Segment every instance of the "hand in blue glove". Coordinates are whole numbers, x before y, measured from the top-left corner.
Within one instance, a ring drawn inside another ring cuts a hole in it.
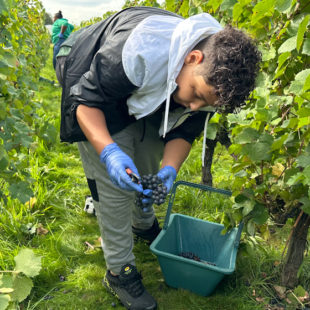
[[[143,193],[144,197],[141,201],[143,205],[143,209],[141,209],[145,212],[151,211],[150,210],[152,205],[154,201],[153,200],[151,197],[152,197],[152,190],[148,189],[144,189],[146,190],[143,190]]]
[[[167,188],[167,192],[168,194],[176,178],[177,174],[177,173],[174,167],[170,166],[164,166],[157,174],[157,175],[162,181],[166,187]]]
[[[102,151],[100,155],[100,161],[106,165],[107,171],[109,175],[111,180],[114,184],[122,189],[130,191],[134,191],[143,192],[143,189],[141,184],[134,183],[126,171],[126,168],[128,168],[139,177],[138,171],[133,162],[131,158],[120,149],[116,143],[113,143],[106,146]]]
[[[64,35],[65,34],[59,33],[58,37],[62,39],[65,38]]]

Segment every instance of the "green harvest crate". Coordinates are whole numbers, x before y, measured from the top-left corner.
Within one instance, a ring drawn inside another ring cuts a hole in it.
[[[218,189],[203,185],[183,181],[179,181],[174,184],[170,198],[164,225],[163,229],[150,246],[151,251],[157,256],[165,281],[170,286],[176,288],[183,288],[203,296],[210,295],[224,276],[232,273],[235,269],[235,264],[243,223],[240,223],[238,228],[234,228],[224,235],[220,234],[224,227],[223,225],[180,214],[174,214],[170,215],[174,199],[177,186],[184,185],[226,195],[231,195],[229,191]],[[192,253],[199,257],[201,261],[198,261],[180,256],[181,252],[186,253]]]

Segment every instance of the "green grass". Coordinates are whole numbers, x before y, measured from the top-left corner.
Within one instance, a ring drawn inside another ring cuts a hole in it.
[[[98,309],[124,309],[115,298],[106,292],[101,283],[106,270],[105,263],[98,239],[99,229],[95,218],[83,212],[85,196],[89,193],[76,145],[60,143],[58,136],[61,88],[57,84],[53,85],[45,81],[41,81],[35,99],[43,104],[43,108],[37,111],[37,117],[42,121],[36,130],[47,133],[43,140],[38,140],[31,150],[30,165],[35,200],[29,205],[10,200],[0,213],[1,230],[0,239],[0,269],[5,270],[14,269],[14,257],[23,246],[33,248],[36,254],[42,257],[42,269],[39,275],[34,278],[34,287],[29,298],[23,302],[23,309],[71,310]],[[150,251],[147,245],[140,242],[135,245],[134,251],[138,268],[142,273],[145,285],[150,293],[158,300],[158,310],[238,310],[265,309],[263,303],[256,301],[256,297],[265,297],[267,303],[273,297],[272,284],[278,284],[279,270],[274,261],[280,261],[284,243],[290,229],[289,226],[277,232],[270,243],[258,238],[242,242],[239,249],[236,272],[224,278],[210,297],[202,297],[184,290],[179,290],[169,287],[165,283],[156,257]],[[223,210],[231,207],[230,200],[222,195],[205,193],[201,191],[179,187],[172,211],[220,223]],[[213,169],[213,178],[215,187],[228,189],[232,178],[228,170],[233,161],[223,146],[218,145],[215,153]],[[178,179],[198,183],[201,179],[200,170],[201,142],[195,142],[192,152],[178,175]],[[301,274],[302,285],[309,290],[310,261],[306,259]],[[47,65],[40,75],[49,80],[56,81],[50,58]],[[40,226],[48,230],[47,234],[29,234],[25,228],[28,224]],[[168,203],[155,209],[161,225],[164,220]],[[94,245],[94,249],[89,249],[84,242]]]

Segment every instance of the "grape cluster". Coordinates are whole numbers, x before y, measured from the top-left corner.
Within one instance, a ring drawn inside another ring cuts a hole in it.
[[[136,204],[142,208],[144,208],[142,201],[143,198],[151,198],[156,205],[159,205],[165,202],[165,199],[168,193],[167,194],[167,189],[165,185],[163,185],[162,180],[156,175],[149,174],[147,175],[142,176],[140,182],[144,190],[148,189],[152,190],[152,196],[148,197],[140,193],[137,196]]]
[[[183,257],[185,258],[192,259],[196,261],[201,261],[201,260],[198,256],[191,252],[182,252],[178,255]]]
[[[214,263],[203,260],[198,256],[191,252],[182,252],[178,255],[183,257],[189,259],[190,259],[200,262],[202,262],[203,264],[215,266],[217,265]]]

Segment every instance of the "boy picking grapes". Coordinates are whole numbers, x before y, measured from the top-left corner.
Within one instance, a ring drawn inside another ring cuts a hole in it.
[[[133,254],[133,233],[151,242],[158,234],[160,230],[152,205],[155,198],[160,199],[159,193],[168,194],[181,166],[189,153],[194,139],[200,135],[214,111],[231,112],[242,105],[253,88],[260,58],[259,52],[250,38],[242,32],[231,27],[222,28],[216,20],[206,13],[196,15],[186,19],[167,11],[148,7],[132,7],[118,13],[105,20],[75,32],[65,42],[71,49],[69,54],[65,56],[60,52],[57,62],[57,75],[63,87],[62,99],[61,140],[69,142],[77,142],[88,183],[94,202],[102,239],[102,246],[107,267],[104,285],[119,298],[127,309],[157,309],[156,301],[145,289],[135,266],[135,258]],[[135,204],[137,196],[141,199]]]

